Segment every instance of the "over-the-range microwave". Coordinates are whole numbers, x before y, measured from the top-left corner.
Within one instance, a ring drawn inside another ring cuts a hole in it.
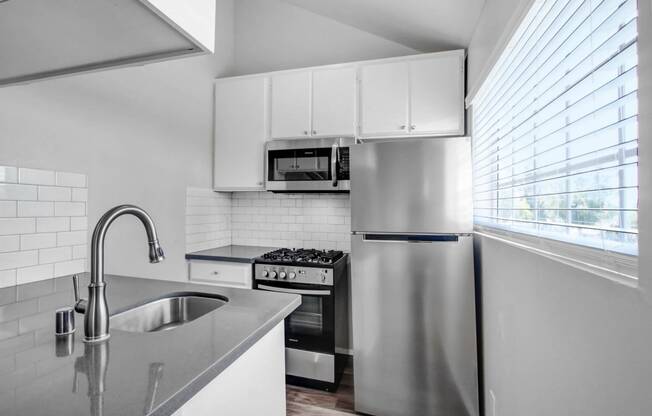
[[[266,190],[274,192],[350,192],[350,184],[349,147],[355,143],[355,138],[330,138],[322,139],[273,140],[266,143],[265,167],[266,183]]]

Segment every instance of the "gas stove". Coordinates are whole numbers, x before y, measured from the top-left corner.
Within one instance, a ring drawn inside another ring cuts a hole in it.
[[[255,259],[255,279],[270,281],[274,280],[305,284],[327,285],[332,286],[339,276],[346,257],[343,252],[334,250],[298,249],[281,248],[267,253]]]
[[[347,298],[348,276],[347,255],[340,251],[331,250],[299,249],[284,248],[269,252],[255,259],[254,270],[254,289],[272,292],[288,293],[301,296],[302,304],[285,319],[286,371],[286,379],[288,383],[334,391],[339,383],[344,366],[345,358],[335,353],[336,339],[348,337]]]
[[[256,260],[256,263],[263,264],[275,264],[282,265],[286,264],[297,265],[302,265],[310,267],[330,267],[345,255],[342,251],[330,250],[302,249],[292,249],[283,248],[270,252],[264,254]]]

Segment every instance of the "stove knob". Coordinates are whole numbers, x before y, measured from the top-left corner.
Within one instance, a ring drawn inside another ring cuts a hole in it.
[[[270,278],[272,279],[276,279],[277,273],[275,271],[271,271],[269,275]]]
[[[286,272],[282,271],[279,274],[279,278],[282,279],[286,279]]]
[[[290,272],[289,275],[289,279],[295,279],[296,275],[294,272]]]
[[[269,274],[267,270],[263,270],[262,275],[264,277],[268,277]]]
[[[323,274],[321,276],[321,281],[324,282],[326,281],[326,276],[327,275]]]

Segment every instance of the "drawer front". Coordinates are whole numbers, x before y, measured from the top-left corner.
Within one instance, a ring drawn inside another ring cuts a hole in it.
[[[252,288],[252,264],[244,263],[193,260],[189,262],[189,278],[191,282],[206,283],[231,287],[248,288]]]

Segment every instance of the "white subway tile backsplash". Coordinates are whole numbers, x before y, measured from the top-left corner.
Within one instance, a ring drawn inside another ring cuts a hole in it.
[[[84,272],[85,268],[85,260],[81,259],[79,260],[75,260],[64,262],[54,264],[54,276],[62,276],[76,273],[80,273]]]
[[[20,239],[19,235],[10,235],[6,236],[0,236],[0,253],[15,251],[18,251],[20,246]]]
[[[0,235],[8,235],[28,233],[35,233],[35,218],[0,218]]]
[[[32,201],[17,201],[17,217],[50,217],[54,215],[54,202]]]
[[[22,168],[18,168],[18,182],[22,184],[50,185],[54,185],[55,181],[55,174],[53,171],[38,169]]]
[[[18,175],[18,171],[16,167],[2,166],[0,166],[0,182],[9,183],[16,183],[17,181]]]
[[[0,287],[15,285],[83,271],[86,263],[87,222],[86,211],[87,196],[86,175],[37,169],[0,166]]]
[[[186,250],[189,252],[227,245],[231,243],[231,233],[230,229],[231,219],[231,211],[232,199],[231,194],[225,193],[216,193],[209,189],[193,188],[188,188],[186,195]]]
[[[0,217],[15,217],[17,214],[17,201],[0,201]]]
[[[54,247],[57,245],[57,237],[56,233],[43,233],[39,234],[24,234],[20,236],[20,250],[29,250],[45,248]]]
[[[48,232],[69,231],[71,218],[67,217],[45,217],[43,218],[36,218],[36,232],[40,233],[44,232]]]
[[[233,193],[231,230],[232,234],[231,244],[238,244],[312,248],[323,249],[335,249],[350,251],[350,204],[348,194],[274,194],[263,192]]]
[[[88,199],[88,189],[86,188],[72,188],[72,201],[79,201],[86,202]]]
[[[0,271],[0,288],[8,287],[17,285],[16,284],[16,270],[15,269],[11,270],[4,270]]]
[[[85,188],[87,185],[86,175],[82,174],[76,173],[56,172],[56,184],[59,186],[74,187]]]
[[[66,261],[68,261],[72,259],[73,248],[69,246],[59,247],[43,249],[39,250],[39,264],[45,264]]]
[[[0,200],[10,200],[14,201],[25,200],[37,200],[37,186],[31,185],[26,185],[6,183],[0,183]]]
[[[16,278],[18,284],[30,283],[41,280],[49,279],[54,277],[54,266],[51,264],[41,265],[28,267],[24,268],[18,268]]]
[[[70,220],[70,230],[73,231],[83,230],[87,230],[88,226],[87,221],[87,217],[71,217]]]
[[[61,232],[57,233],[57,246],[70,246],[84,244],[86,243],[87,233],[86,231],[72,231],[68,232]]]
[[[86,244],[82,245],[72,246],[72,258],[75,259],[83,259],[87,257],[87,245]]]
[[[189,189],[187,193],[186,210],[186,243],[188,252],[228,244],[316,248],[321,249],[337,249],[350,252],[350,202],[348,194],[275,194],[264,192],[237,192],[230,195],[215,193],[209,190]]]
[[[22,267],[26,267],[38,264],[38,250],[31,250],[29,251],[21,251],[5,253],[0,253],[0,270],[6,270],[18,268]]]
[[[86,216],[86,204],[83,202],[54,202],[54,216],[63,217]]]
[[[72,193],[71,188],[52,186],[38,186],[38,199],[42,201],[70,201]]]

